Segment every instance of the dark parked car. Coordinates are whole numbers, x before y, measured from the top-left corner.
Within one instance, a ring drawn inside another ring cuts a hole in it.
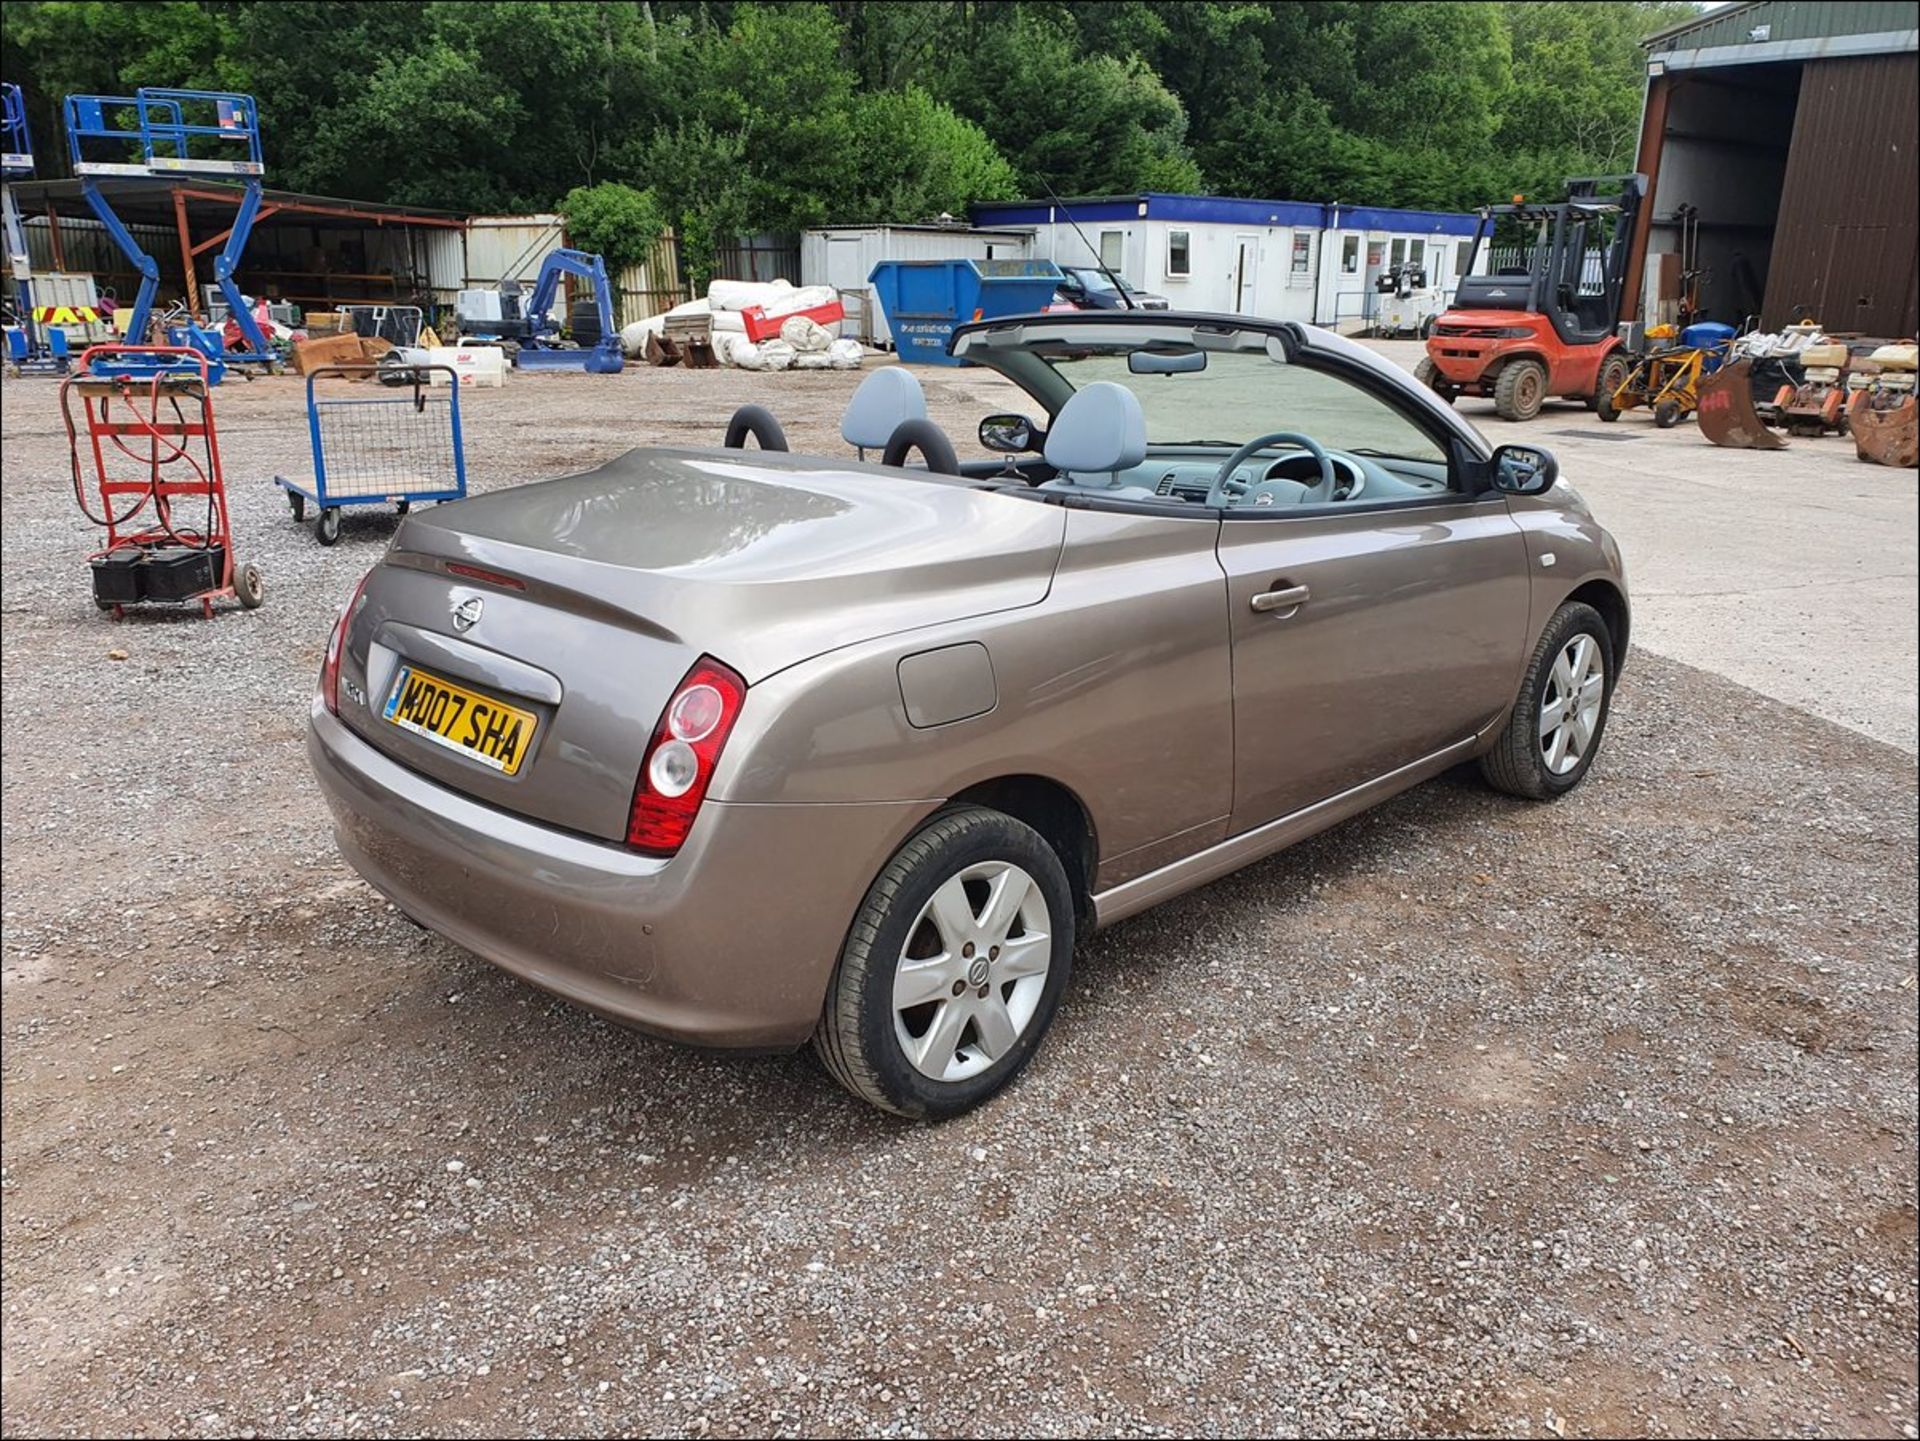
[[[1112,275],[1095,267],[1062,266],[1063,280],[1056,290],[1056,301],[1063,301],[1082,309],[1118,310],[1124,309],[1167,310],[1170,303],[1166,296],[1137,289],[1116,273]]]

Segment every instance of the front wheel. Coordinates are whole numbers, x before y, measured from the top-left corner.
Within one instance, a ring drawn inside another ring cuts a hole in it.
[[[1629,370],[1625,357],[1617,353],[1602,362],[1597,375],[1595,393],[1588,401],[1589,408],[1593,409],[1602,421],[1615,421],[1620,414],[1615,397],[1628,378]]]
[[[1447,404],[1452,405],[1456,400],[1458,393],[1457,389],[1442,378],[1430,356],[1421,360],[1416,367],[1415,376],[1417,381],[1431,390]]]
[[[1600,612],[1581,602],[1567,602],[1552,616],[1535,649],[1512,714],[1494,747],[1481,760],[1482,775],[1498,790],[1532,799],[1553,799],[1576,787],[1589,770],[1601,744],[1611,701],[1614,650],[1610,632]]]
[[[1071,890],[1059,856],[1035,830],[1009,816],[977,806],[940,813],[904,843],[875,880],[854,920],[833,975],[814,1046],[830,1073],[849,1091],[876,1106],[913,1117],[939,1119],[965,1112],[1000,1091],[1025,1067],[1053,1018],[1070,972],[1075,924]]]
[[[341,519],[338,507],[328,506],[321,510],[316,525],[316,538],[321,546],[332,546],[339,538],[341,531]]]
[[[1500,372],[1494,390],[1496,410],[1501,419],[1512,421],[1530,420],[1538,414],[1546,398],[1548,375],[1545,366],[1534,360],[1520,359],[1509,362]]]

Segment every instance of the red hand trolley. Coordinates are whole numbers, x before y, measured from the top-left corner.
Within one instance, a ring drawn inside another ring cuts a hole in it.
[[[213,411],[207,356],[191,348],[103,345],[89,348],[59,390],[70,449],[74,496],[83,513],[106,532],[106,547],[90,556],[96,605],[120,619],[127,604],[199,601],[204,616],[212,617],[214,600],[232,596],[247,610],[261,605],[264,583],[255,564],[236,566]],[[99,514],[90,505],[80,435],[71,401],[75,393],[82,399],[86,441],[90,444]],[[89,373],[96,359],[111,362],[127,356],[146,363],[137,372],[108,376]],[[204,519],[185,513],[204,501]]]

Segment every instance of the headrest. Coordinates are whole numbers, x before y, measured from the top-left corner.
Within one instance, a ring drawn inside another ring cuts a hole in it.
[[[845,442],[862,449],[882,449],[899,426],[906,420],[927,418],[927,409],[923,390],[916,376],[902,366],[895,365],[875,370],[856,389],[843,415],[841,433]]]
[[[1135,394],[1117,383],[1091,382],[1074,393],[1054,419],[1045,441],[1044,458],[1054,469],[1069,474],[1112,473],[1136,466],[1145,458],[1147,446],[1144,413]]]

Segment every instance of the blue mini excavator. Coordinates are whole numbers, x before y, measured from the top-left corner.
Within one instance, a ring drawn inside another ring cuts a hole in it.
[[[613,318],[610,281],[601,255],[563,248],[547,254],[531,294],[524,292],[518,279],[503,280],[497,289],[462,289],[455,307],[462,339],[469,342],[496,343],[508,347],[516,368],[527,370],[579,370],[596,374],[613,374],[623,370],[623,357]],[[561,280],[566,274],[592,282],[597,323],[591,330],[581,316],[574,317],[574,345],[561,343],[558,326],[549,313]]]

